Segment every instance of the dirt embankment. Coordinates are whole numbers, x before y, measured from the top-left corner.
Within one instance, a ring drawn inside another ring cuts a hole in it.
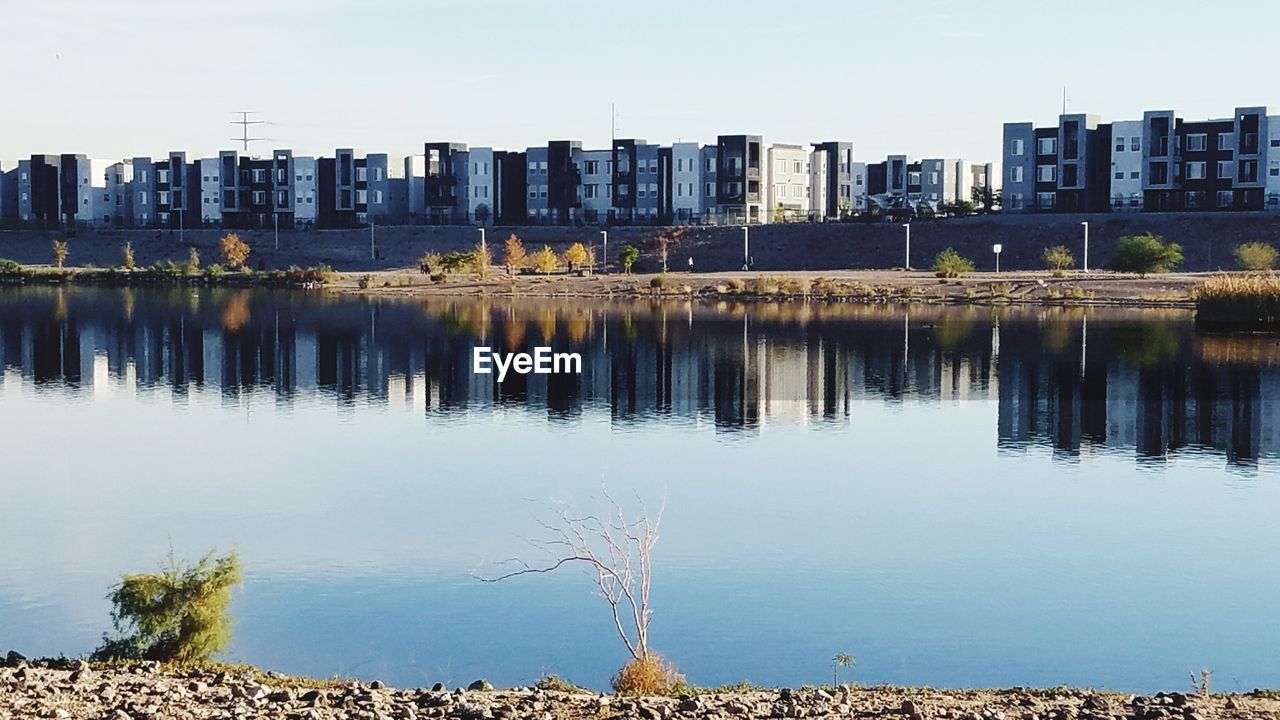
[[[1068,689],[946,690],[848,686],[801,689],[710,691],[678,697],[621,697],[584,691],[575,692],[532,689],[491,690],[480,680],[469,688],[391,689],[379,682],[315,681],[238,667],[220,671],[167,671],[148,663],[122,668],[94,667],[80,661],[29,664],[19,661],[0,668],[0,718],[57,718],[63,720],[139,720],[146,718],[310,718],[320,720],[383,718],[444,718],[462,720],[600,720],[632,718],[643,720],[715,720],[769,718],[880,718],[904,720],[1196,720],[1280,718],[1280,697],[1272,693],[1206,696],[1171,693],[1143,696]]]
[[[1140,214],[996,216],[914,222],[911,231],[911,266],[926,268],[941,249],[952,247],[975,262],[979,271],[994,270],[993,244],[1002,245],[1001,268],[1007,270],[1042,270],[1044,248],[1061,244],[1073,251],[1079,268],[1084,262],[1082,221],[1089,223],[1091,269],[1106,267],[1119,237],[1151,231],[1183,246],[1186,272],[1200,272],[1234,268],[1233,248],[1244,242],[1261,241],[1280,245],[1280,213]],[[468,250],[481,239],[477,227],[376,227],[372,236],[368,229],[346,230],[283,231],[277,236],[270,230],[241,232],[254,249],[249,264],[269,268],[327,264],[341,271],[369,271],[413,267],[425,251]],[[748,255],[755,273],[901,268],[905,263],[905,228],[885,221],[757,226],[750,229]],[[153,231],[82,231],[70,238],[70,264],[106,267],[120,263],[122,245],[132,243],[139,266],[167,259],[185,263],[192,247],[199,251],[205,265],[218,261],[217,243],[221,230]],[[691,257],[698,272],[740,271],[744,260],[744,234],[740,227],[693,227],[668,249],[669,269],[685,272]],[[486,237],[496,261],[500,261],[503,240],[514,231],[530,252],[545,244],[560,253],[572,242],[584,242],[602,251],[604,238],[599,227],[488,227]],[[26,231],[0,231],[0,255],[29,265],[50,262],[52,240],[66,237],[65,233]],[[638,271],[661,271],[658,237],[663,228],[619,227],[608,229],[608,258],[614,263],[622,246],[632,244],[643,250]]]

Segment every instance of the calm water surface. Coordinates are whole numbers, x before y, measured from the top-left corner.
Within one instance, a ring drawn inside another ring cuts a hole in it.
[[[857,656],[853,680],[950,686],[1075,684],[1138,690],[1184,687],[1188,671],[1210,666],[1221,690],[1280,685],[1280,522],[1280,347],[1275,338],[1200,335],[1186,313],[555,302],[381,301],[246,292],[0,291],[0,645],[33,654],[86,654],[110,625],[105,592],[122,571],[150,569],[170,551],[193,558],[214,547],[240,550],[248,576],[235,601],[236,638],[227,658],[315,676],[347,675],[399,683],[528,683],[546,671],[601,688],[624,656],[590,578],[577,570],[489,585],[475,580],[515,554],[536,557],[527,545],[553,500],[598,510],[602,485],[628,502],[667,503],[655,564],[653,644],[703,684],[822,682],[837,651]],[[545,344],[584,355],[583,375],[513,377],[501,386],[470,371],[470,351],[479,342],[506,349]]]

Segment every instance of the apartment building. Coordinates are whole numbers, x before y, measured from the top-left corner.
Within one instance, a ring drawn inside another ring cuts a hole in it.
[[[293,172],[294,176],[294,219],[296,227],[310,227],[316,225],[319,219],[318,182],[317,162],[316,158],[308,156],[299,156],[294,158]]]
[[[614,149],[600,149],[590,150],[578,149],[574,154],[574,163],[578,170],[582,181],[580,192],[581,209],[583,222],[593,224],[605,222],[612,216],[614,179]]]
[[[200,179],[200,217],[202,224],[211,225],[221,224],[222,216],[221,210],[222,192],[220,175],[222,163],[219,158],[200,158],[197,163]]]
[[[810,162],[814,172],[810,196],[810,204],[816,217],[820,219],[838,219],[847,217],[854,212],[854,152],[852,142],[827,141],[813,144],[813,157]]]
[[[768,222],[775,223],[805,221],[810,219],[811,171],[810,150],[805,146],[774,143],[767,148],[767,182],[765,188],[766,202],[770,212]]]
[[[217,181],[222,226],[230,228],[260,228],[293,227],[295,223],[295,175],[292,151],[278,148],[267,158],[242,156],[235,151],[220,152]]]
[[[673,224],[685,224],[702,217],[704,209],[703,196],[703,167],[701,149],[696,142],[680,142],[671,145],[669,166],[670,170],[669,181],[664,184],[669,189],[665,194],[664,214]]]
[[[717,172],[715,180],[715,213],[718,221],[733,223],[765,223],[764,205],[767,200],[767,193],[761,185],[767,181],[767,174],[762,172],[761,164],[765,161],[762,138],[757,135],[719,135],[715,148],[715,156]]]
[[[1035,127],[1030,123],[1007,123],[1004,127],[1004,210],[1010,212],[1255,211],[1280,208],[1280,142],[1272,147],[1272,120],[1265,107],[1237,107],[1231,117],[1190,121],[1173,110],[1144,111],[1142,119],[1100,123],[1094,115],[1068,114],[1060,115],[1057,127]]]

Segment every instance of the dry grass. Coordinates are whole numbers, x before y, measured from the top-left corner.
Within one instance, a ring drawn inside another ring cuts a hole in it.
[[[686,684],[684,676],[677,672],[674,666],[655,653],[651,653],[629,661],[623,665],[612,680],[612,686],[615,692],[621,695],[639,695],[643,696],[670,695]]]
[[[1245,275],[1220,275],[1201,282],[1194,289],[1192,295],[1196,302],[1196,321],[1198,325],[1228,329],[1244,329],[1251,330],[1280,329],[1280,276],[1275,273],[1260,273]]]

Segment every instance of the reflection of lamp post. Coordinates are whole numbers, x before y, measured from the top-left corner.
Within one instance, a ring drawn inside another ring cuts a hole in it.
[[[909,223],[905,223],[901,226],[905,229],[905,269],[911,270],[910,255],[911,227]]]
[[[750,269],[749,242],[749,226],[743,226],[744,256],[743,270],[746,271]]]
[[[993,252],[995,255],[995,270],[997,274],[1000,272],[1000,255],[1002,251],[1002,245],[997,243],[993,245]]]
[[[1083,269],[1085,273],[1089,272],[1089,264],[1088,260],[1089,256],[1089,224],[1087,220],[1080,223],[1083,227],[1083,240],[1084,244],[1083,257]]]
[[[607,274],[607,247],[608,235],[607,230],[602,230],[601,233],[603,240],[603,246],[601,262],[601,270],[602,274]]]

